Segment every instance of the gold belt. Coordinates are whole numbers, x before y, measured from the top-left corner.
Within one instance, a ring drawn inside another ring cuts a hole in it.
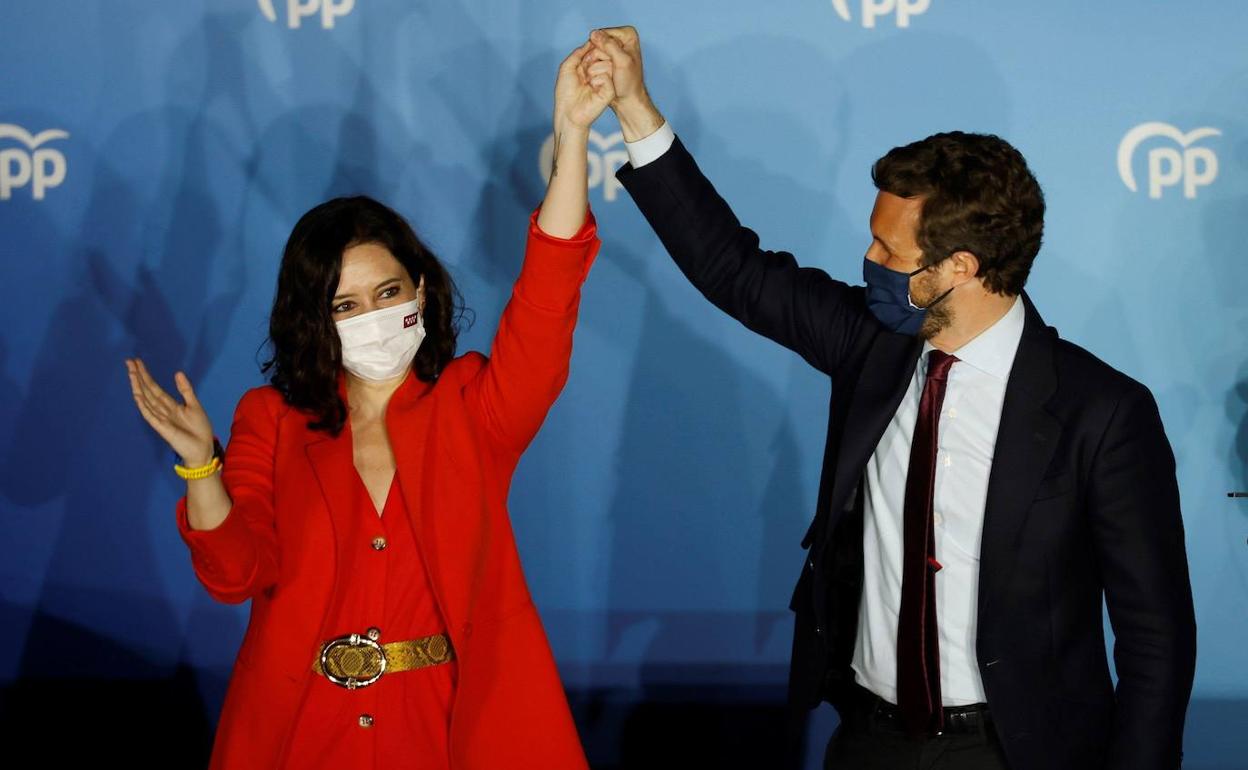
[[[323,675],[333,683],[351,690],[373,684],[384,674],[422,668],[446,663],[455,658],[448,637],[441,634],[410,640],[381,644],[373,638],[375,632],[367,635],[350,634],[324,642],[313,665],[314,672]]]

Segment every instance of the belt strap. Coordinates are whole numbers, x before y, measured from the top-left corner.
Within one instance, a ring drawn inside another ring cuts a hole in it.
[[[905,730],[904,718],[900,708],[855,682],[850,688],[851,708],[856,710],[860,718],[901,731]],[[950,733],[973,733],[992,724],[992,719],[987,704],[980,703],[963,706],[942,707],[943,722],[943,730],[933,734]]]
[[[447,635],[439,634],[416,639],[379,644],[361,635],[354,634],[323,642],[313,664],[314,672],[350,689],[371,684],[384,673],[393,673],[443,664],[454,659],[454,653]]]

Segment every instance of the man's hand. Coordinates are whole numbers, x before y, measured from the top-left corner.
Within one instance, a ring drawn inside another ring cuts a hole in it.
[[[612,65],[612,77],[615,93],[611,106],[620,121],[625,141],[634,142],[646,137],[662,126],[664,119],[651,100],[645,86],[640,42],[636,29],[630,26],[594,30],[590,36],[591,49],[585,56],[585,66],[598,61],[610,61]]]

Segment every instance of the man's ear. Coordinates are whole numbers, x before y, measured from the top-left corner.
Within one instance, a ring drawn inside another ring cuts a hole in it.
[[[960,278],[973,278],[980,275],[980,261],[974,253],[966,250],[959,250],[950,255],[950,260],[955,277]]]

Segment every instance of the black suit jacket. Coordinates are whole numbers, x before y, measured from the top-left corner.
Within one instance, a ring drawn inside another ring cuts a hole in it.
[[[1182,734],[1195,663],[1195,625],[1173,455],[1148,389],[1056,335],[1024,294],[1026,325],[1007,385],[988,490],[982,535],[976,652],[988,703],[1012,767],[1021,770],[1088,768],[1174,768],[1180,765]],[[678,140],[664,156],[640,169],[624,166],[617,175],[684,274],[711,302],[753,330],[793,350],[831,379],[833,393],[817,510],[802,546],[809,550],[790,604],[796,615],[789,690],[792,703],[811,708],[824,698],[836,705],[849,681],[862,588],[862,505],[859,490],[864,468],[911,380],[922,342],[884,329],[866,308],[864,290],[835,280],[821,270],[799,267],[789,253],[762,250],[755,233],[742,226]],[[1117,687],[1110,676],[1103,633],[1102,596],[1114,631]]]

